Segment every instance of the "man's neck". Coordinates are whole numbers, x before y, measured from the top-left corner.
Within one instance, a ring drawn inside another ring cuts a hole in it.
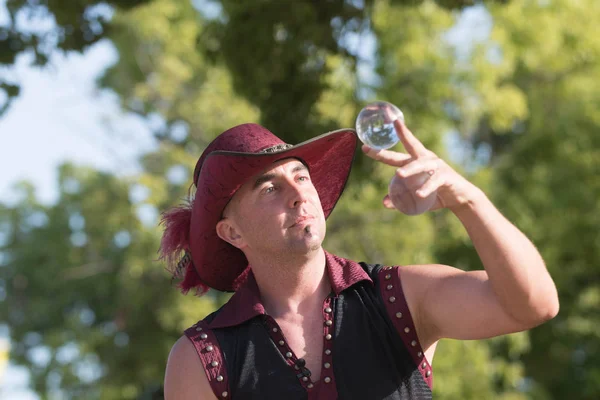
[[[252,263],[252,269],[260,291],[262,301],[268,314],[276,318],[284,318],[288,315],[295,315],[309,313],[316,307],[321,307],[324,299],[332,291],[326,267],[326,262],[324,250],[320,248],[315,251],[302,257],[291,257],[287,259],[280,259],[273,263]]]

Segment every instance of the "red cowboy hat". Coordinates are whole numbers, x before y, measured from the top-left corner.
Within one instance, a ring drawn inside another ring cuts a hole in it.
[[[249,270],[248,263],[243,252],[217,236],[216,225],[221,218],[223,210],[235,193],[248,179],[264,170],[273,163],[285,158],[298,158],[306,164],[310,172],[312,181],[319,194],[325,217],[329,216],[344,189],[350,171],[358,139],[354,130],[346,129],[330,132],[296,145],[287,144],[263,127],[256,124],[242,124],[221,133],[205,150],[197,163],[194,173],[194,183],[197,189],[194,198],[186,205],[174,208],[164,213],[161,222],[165,227],[160,250],[161,258],[166,259],[170,269],[176,277],[184,277],[179,285],[184,292],[194,288],[200,295],[210,287],[222,291],[235,291],[244,280]],[[179,260],[183,251],[184,257]]]

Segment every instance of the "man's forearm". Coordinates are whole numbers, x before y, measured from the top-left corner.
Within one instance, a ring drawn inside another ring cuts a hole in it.
[[[494,291],[505,310],[518,322],[533,326],[553,317],[558,313],[559,303],[556,288],[537,249],[526,236],[503,216],[480,189],[473,188],[472,194],[464,205],[453,211],[465,227],[477,251],[487,273]]]

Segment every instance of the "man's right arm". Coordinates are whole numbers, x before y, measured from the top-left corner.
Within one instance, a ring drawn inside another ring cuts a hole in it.
[[[174,345],[170,352],[165,373],[164,394],[166,400],[217,400],[211,388],[202,364],[191,341],[186,336],[182,336]]]

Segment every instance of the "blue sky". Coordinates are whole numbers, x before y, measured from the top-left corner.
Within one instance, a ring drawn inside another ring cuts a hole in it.
[[[106,67],[116,61],[117,54],[110,42],[100,42],[84,54],[54,55],[48,67],[41,69],[29,67],[29,56],[20,57],[15,68],[8,71],[0,69],[0,76],[21,82],[21,94],[10,107],[8,111],[0,120],[0,201],[13,199],[10,188],[16,182],[23,179],[32,181],[38,189],[40,200],[51,203],[56,197],[56,166],[66,160],[103,169],[131,173],[136,170],[138,155],[153,148],[154,142],[147,126],[139,117],[122,113],[116,95],[95,88],[95,80]]]

